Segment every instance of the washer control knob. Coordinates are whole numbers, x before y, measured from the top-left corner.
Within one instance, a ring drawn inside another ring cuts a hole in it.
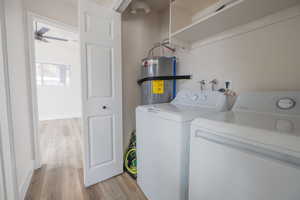
[[[282,98],[277,101],[277,107],[282,110],[288,110],[293,109],[296,105],[296,101],[294,99],[287,97],[286,98]]]

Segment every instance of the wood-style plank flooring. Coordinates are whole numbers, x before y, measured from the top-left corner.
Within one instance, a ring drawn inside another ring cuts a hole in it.
[[[68,120],[58,120],[44,121],[40,123],[40,137],[42,164],[42,168],[35,171],[28,191],[25,199],[28,200],[147,200],[143,193],[138,187],[135,181],[125,173],[121,175],[95,185],[89,188],[85,188],[83,185],[83,169],[81,145],[81,134],[80,119],[70,119]]]

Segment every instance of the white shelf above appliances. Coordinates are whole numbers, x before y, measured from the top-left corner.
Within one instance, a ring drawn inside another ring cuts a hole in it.
[[[251,22],[272,14],[300,3],[300,0],[226,0],[220,1],[210,0],[213,4],[201,10],[196,14],[192,15],[189,20],[185,20],[183,16],[187,14],[180,14],[181,11],[186,12],[186,8],[176,8],[176,0],[171,5],[171,31],[170,35],[172,40],[179,41],[188,44],[203,40],[222,32]],[[183,19],[183,22],[178,22],[178,19]],[[182,25],[186,23],[186,26]],[[179,30],[178,27],[182,27]]]

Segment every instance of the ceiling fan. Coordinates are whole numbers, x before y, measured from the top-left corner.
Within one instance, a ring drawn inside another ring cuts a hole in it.
[[[59,41],[68,42],[69,40],[64,38],[49,36],[44,35],[51,30],[50,29],[46,27],[41,27],[38,31],[38,27],[36,22],[35,38],[36,40],[48,43],[50,39],[51,40],[55,40]]]

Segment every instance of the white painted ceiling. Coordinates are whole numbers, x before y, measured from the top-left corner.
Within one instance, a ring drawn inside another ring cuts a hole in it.
[[[146,2],[150,5],[151,9],[155,10],[156,11],[160,11],[168,7],[170,0],[143,0]],[[69,4],[77,7],[78,3],[79,0],[60,0],[63,2],[67,4]],[[108,1],[106,0],[95,0],[98,1]],[[136,0],[132,0],[134,1]]]
[[[72,5],[77,7],[78,5],[78,1],[80,0],[61,0],[61,2],[65,2],[64,3]]]
[[[156,11],[160,11],[168,7],[168,6],[170,2],[170,0],[144,0],[150,5],[151,9],[152,9]]]
[[[79,4],[79,0],[60,0],[61,2],[75,6],[77,6]],[[107,5],[105,4],[110,4],[114,1],[112,0],[92,0],[100,4]]]
[[[175,3],[176,7],[179,7],[191,12],[192,16],[201,10],[203,10],[208,7],[222,0],[176,0]]]

